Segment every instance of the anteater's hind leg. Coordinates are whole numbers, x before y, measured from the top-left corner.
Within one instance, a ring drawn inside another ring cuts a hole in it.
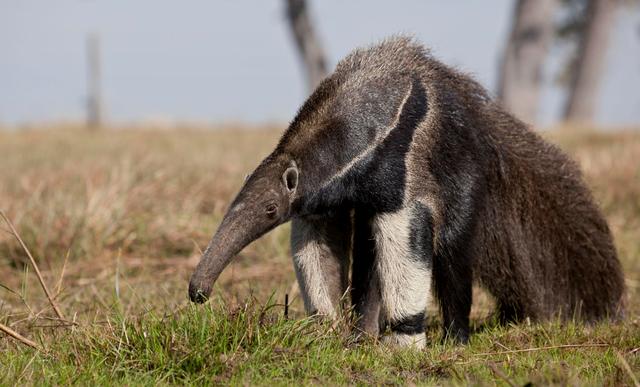
[[[356,322],[356,329],[374,337],[377,337],[380,331],[380,326],[379,322],[380,314],[380,292],[378,278],[375,268],[375,239],[371,228],[372,216],[363,211],[356,210],[354,216],[353,255],[351,283],[351,296]]]
[[[385,341],[395,344],[424,347],[426,339],[425,332],[425,313],[431,290],[431,272],[430,268],[431,250],[431,232],[429,227],[424,224],[426,210],[421,204],[416,204],[393,213],[384,213],[375,215],[373,225],[376,247],[376,269],[379,277],[383,316],[391,331],[391,335],[383,337]]]
[[[351,245],[351,217],[349,211],[341,211],[326,217],[316,218],[293,218],[291,226],[291,248],[295,270],[307,313],[312,316],[316,314],[335,318],[338,314],[340,303],[347,289],[349,260]]]

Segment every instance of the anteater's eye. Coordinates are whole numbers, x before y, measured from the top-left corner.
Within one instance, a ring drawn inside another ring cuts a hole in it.
[[[268,217],[273,218],[277,213],[278,206],[274,203],[270,203],[266,208],[266,213]]]

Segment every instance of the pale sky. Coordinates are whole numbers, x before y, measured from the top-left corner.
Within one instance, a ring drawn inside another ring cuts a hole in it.
[[[54,0],[0,0],[0,123],[11,125],[56,120],[81,120],[84,116],[86,80],[85,42],[88,33],[99,32],[102,44],[103,87],[108,118],[116,123],[153,119],[208,122],[243,121],[258,123],[267,121],[288,122],[306,96],[305,84],[284,18],[283,1],[199,0],[182,1],[154,0]],[[369,44],[391,34],[410,33],[431,48],[436,57],[447,63],[472,74],[491,91],[495,90],[497,63],[508,31],[513,0],[476,0],[436,1],[310,0],[312,15],[332,66],[355,47]],[[602,85],[597,119],[602,125],[640,124],[640,10],[636,7],[622,9],[607,57],[607,74]],[[563,92],[551,82],[562,53],[554,49],[549,60],[547,86],[541,105],[541,121],[545,124],[554,122],[562,105]]]

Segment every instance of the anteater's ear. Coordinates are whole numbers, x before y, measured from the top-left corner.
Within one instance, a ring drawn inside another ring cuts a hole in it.
[[[292,161],[289,167],[285,171],[282,176],[283,182],[285,186],[291,197],[293,196],[296,190],[298,185],[298,181],[299,173],[296,163]]]

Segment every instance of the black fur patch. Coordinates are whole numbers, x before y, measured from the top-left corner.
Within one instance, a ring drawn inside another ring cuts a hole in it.
[[[433,258],[433,222],[431,212],[427,207],[420,203],[416,203],[412,209],[412,213],[410,223],[410,230],[409,239],[411,251],[417,256],[421,258],[428,268],[432,268]]]
[[[375,268],[375,261],[376,257],[375,248],[375,237],[371,228],[371,219],[373,215],[362,210],[356,210],[354,213],[354,225],[352,259],[351,294],[353,309],[356,319],[356,329],[376,335],[380,332],[379,320],[380,302],[381,297],[378,285],[378,280]]]
[[[419,313],[412,316],[403,319],[398,321],[391,322],[389,325],[391,331],[395,333],[399,333],[412,335],[426,332],[425,331],[425,313]]]

